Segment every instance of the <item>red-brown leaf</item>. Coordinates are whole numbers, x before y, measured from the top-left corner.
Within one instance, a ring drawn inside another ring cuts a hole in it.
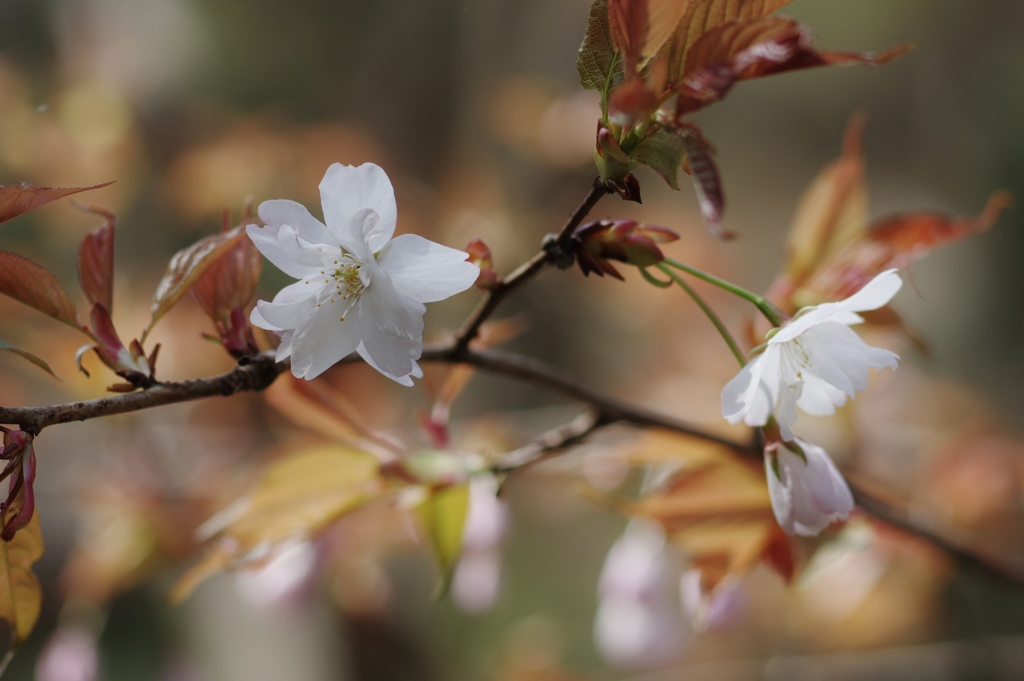
[[[608,21],[613,45],[621,54],[627,74],[631,73],[635,75],[637,63],[648,32],[648,0],[608,0]]]
[[[17,185],[0,185],[0,223],[4,222],[35,208],[55,200],[77,193],[100,188],[110,185],[113,181],[86,187],[58,188],[38,187],[24,183]]]
[[[203,238],[175,254],[170,261],[167,272],[158,285],[151,308],[152,320],[143,335],[143,341],[153,327],[192,287],[204,272],[241,239],[247,239],[244,229],[240,227],[227,232]]]
[[[723,239],[732,239],[734,235],[722,228],[721,221],[725,205],[725,199],[719,172],[712,156],[711,145],[695,127],[691,126],[685,129],[683,138],[688,167],[693,179],[705,224],[712,233]]]
[[[990,228],[1010,202],[1010,195],[1006,192],[994,192],[982,212],[977,218],[954,219],[946,215],[932,212],[900,215],[884,218],[870,227],[865,237],[848,245],[832,257],[807,281],[805,288],[815,299],[830,300],[845,298],[859,290],[879,272],[892,268],[903,268],[940,247],[983,232]]]
[[[247,307],[253,298],[262,272],[263,258],[251,240],[243,234],[243,238],[239,238],[234,244],[201,275],[192,288],[192,292],[206,314],[214,321],[226,322],[232,310]]]
[[[712,29],[728,22],[756,20],[766,16],[786,5],[793,0],[693,0],[688,6],[676,26],[673,36],[667,43],[668,77],[670,83],[678,82],[684,72],[684,67],[689,50],[700,37]]]
[[[0,251],[0,292],[58,320],[80,329],[74,305],[54,275],[41,266],[24,257],[8,251]]]
[[[112,310],[113,282],[114,238],[117,219],[115,215],[105,210],[93,206],[85,209],[104,218],[103,224],[86,235],[81,242],[78,253],[78,273],[81,286],[90,304],[102,304],[108,311]]]
[[[735,21],[723,24],[701,36],[686,54],[676,113],[680,115],[694,111],[722,98],[735,82],[795,70],[828,65],[881,65],[907,51],[911,46],[904,44],[876,54],[839,51],[819,51],[810,44],[810,36],[798,22],[786,18],[767,17],[754,21]]]

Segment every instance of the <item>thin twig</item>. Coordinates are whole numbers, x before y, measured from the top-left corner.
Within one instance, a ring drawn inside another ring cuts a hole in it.
[[[482,325],[495,311],[502,301],[509,295],[524,285],[549,265],[567,262],[570,267],[573,259],[568,247],[573,231],[578,227],[600,199],[611,191],[598,177],[585,198],[567,220],[557,237],[545,243],[545,248],[496,284],[485,296],[460,330],[456,336],[456,350],[463,353],[477,336]]]
[[[591,409],[566,424],[550,431],[534,442],[504,455],[493,469],[494,473],[508,473],[536,463],[555,453],[559,453],[576,444],[580,443],[595,431],[608,423],[598,409]]]

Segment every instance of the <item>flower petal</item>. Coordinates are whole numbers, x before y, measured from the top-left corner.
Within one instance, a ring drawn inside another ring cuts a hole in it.
[[[319,268],[314,268],[295,261],[287,241],[283,245],[278,236],[283,226],[268,226],[262,227],[252,224],[247,226],[246,232],[257,248],[268,260],[284,273],[296,279],[304,279],[319,273]]]
[[[260,321],[268,324],[264,328],[275,331],[299,328],[308,323],[316,309],[316,299],[314,295],[300,300],[282,303],[259,301],[256,307],[259,314],[258,318],[251,315],[250,320],[255,324]]]
[[[874,310],[886,305],[902,287],[902,280],[894,268],[881,273],[876,276],[856,293],[837,304],[841,309],[854,312]]]
[[[392,185],[385,172],[377,165],[369,163],[356,167],[335,163],[329,167],[320,185],[321,198],[327,227],[341,245],[346,246],[356,240],[365,241],[372,254],[383,248],[393,235],[397,221],[397,208]],[[371,233],[364,235],[353,232],[353,216],[365,209],[371,209],[380,217]]]
[[[261,220],[270,227],[278,228],[288,225],[295,229],[299,236],[307,242],[316,243],[327,243],[337,245],[335,240],[325,226],[318,220],[312,216],[304,206],[296,202],[288,200],[271,200],[262,202],[258,209],[258,214]]]
[[[312,379],[318,376],[355,350],[363,334],[363,326],[356,315],[350,314],[341,322],[337,306],[321,305],[314,313],[306,324],[296,330],[291,340],[292,372],[297,378]]]
[[[365,322],[362,327],[362,341],[358,349],[360,356],[381,373],[405,385],[411,385],[411,376],[420,377],[422,372],[415,360],[419,358],[422,350],[423,316],[425,309],[423,304],[397,293],[386,272],[381,271],[374,273],[371,287],[364,292],[356,311],[359,317]]]
[[[467,253],[438,244],[417,235],[407,234],[394,238],[381,252],[377,263],[389,274],[397,292],[421,303],[427,303],[442,300],[470,288],[479,276],[479,268],[467,261]]]
[[[814,536],[834,521],[846,518],[854,505],[852,495],[845,481],[824,449],[796,438],[806,457],[806,462],[782,443],[775,448],[778,476],[771,468],[769,458],[766,454],[766,473],[773,510],[782,529],[791,535]]]

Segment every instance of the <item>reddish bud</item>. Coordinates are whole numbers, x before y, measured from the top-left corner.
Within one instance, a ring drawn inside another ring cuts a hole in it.
[[[11,541],[17,531],[29,525],[35,510],[34,485],[36,466],[32,435],[24,431],[0,427],[3,434],[3,447],[0,459],[8,462],[0,474],[0,481],[9,477],[9,491],[6,500],[0,504],[0,517],[3,523],[0,539]]]
[[[469,243],[465,249],[470,256],[469,261],[475,265],[480,269],[480,274],[475,284],[477,288],[483,291],[489,291],[495,287],[498,281],[497,275],[493,267],[493,262],[491,253],[488,247],[481,239],[474,237]]]
[[[93,334],[99,344],[82,346],[76,354],[76,361],[80,370],[87,376],[89,375],[82,365],[82,359],[88,351],[93,350],[105,365],[136,387],[147,387],[153,383],[153,367],[156,357],[156,349],[153,354],[151,363],[138,340],[133,340],[127,348],[120,339],[114,327],[108,311],[101,303],[96,303],[89,314]]]
[[[665,258],[656,244],[678,240],[678,234],[663,227],[646,225],[630,220],[609,221],[603,220],[588,223],[576,229],[573,238],[578,262],[585,275],[594,272],[601,276],[608,274],[616,278],[623,279],[608,260],[613,260],[644,268],[660,263]]]

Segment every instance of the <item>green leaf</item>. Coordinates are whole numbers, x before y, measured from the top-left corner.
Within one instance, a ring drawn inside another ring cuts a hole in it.
[[[594,0],[591,7],[584,39],[577,56],[577,64],[581,85],[586,89],[602,92],[602,99],[606,100],[607,94],[614,82],[622,76],[622,64],[614,47],[609,26],[607,0]]]
[[[45,551],[37,512],[30,522],[8,542],[0,542],[0,618],[10,623],[11,631],[11,648],[17,648],[25,641],[34,627],[40,612],[42,596],[41,586],[31,566],[40,559]]]
[[[469,481],[433,490],[428,498],[416,508],[427,538],[437,559],[442,572],[441,593],[446,592],[453,571],[462,549],[463,533],[469,506]]]
[[[662,177],[672,189],[679,190],[677,176],[684,154],[684,141],[683,136],[679,131],[669,128],[661,128],[643,139],[634,149],[630,155],[632,159],[650,167]]]
[[[11,345],[0,338],[0,351],[8,351],[18,355],[29,361],[59,380],[60,380],[46,361],[31,353]]]

